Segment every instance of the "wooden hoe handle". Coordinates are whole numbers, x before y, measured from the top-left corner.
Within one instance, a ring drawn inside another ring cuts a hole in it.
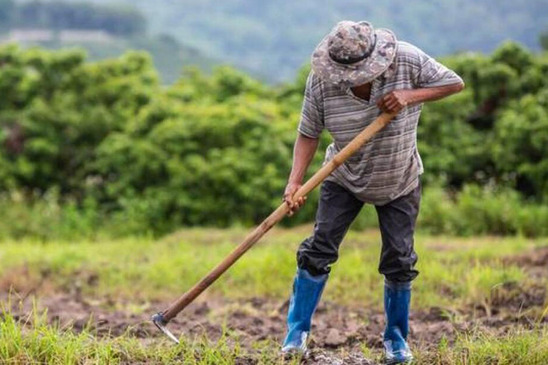
[[[171,305],[168,309],[161,313],[166,323],[173,318],[193,301],[217,279],[257,242],[277,223],[287,214],[289,210],[288,205],[284,202],[260,224],[217,266],[211,271],[201,280],[174,302]],[[383,113],[360,133],[327,163],[312,176],[294,195],[294,200],[305,196],[317,186],[338,167],[342,164],[377,133],[387,125],[393,118],[395,114]]]

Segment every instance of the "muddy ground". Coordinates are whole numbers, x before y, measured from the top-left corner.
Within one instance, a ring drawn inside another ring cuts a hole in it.
[[[528,314],[538,313],[538,309],[543,307],[546,297],[546,287],[540,284],[524,289],[516,283],[506,283],[495,290],[488,303],[478,303],[462,310],[449,310],[436,307],[421,311],[413,311],[411,317],[410,344],[415,350],[426,351],[434,349],[443,337],[451,343],[457,335],[478,330],[502,334],[515,326],[532,327],[538,324],[539,318]],[[240,364],[254,364],[258,355],[254,344],[260,341],[280,342],[284,334],[287,302],[257,298],[246,300],[230,300],[209,297],[203,298],[190,306],[168,325],[176,335],[184,334],[188,338],[207,336],[211,342],[218,340],[223,332],[223,324],[227,330],[228,337],[242,346],[248,354],[240,359]],[[312,333],[311,354],[304,364],[372,364],[371,360],[364,359],[360,346],[365,345],[369,348],[380,350],[382,346],[383,316],[381,312],[360,308],[345,307],[332,302],[322,302],[315,315]],[[77,291],[69,294],[61,293],[39,296],[38,309],[47,309],[48,321],[78,332],[87,326],[99,336],[116,336],[127,334],[147,341],[165,338],[150,322],[149,317],[156,310],[164,308],[166,303],[140,303],[142,310],[137,314],[131,314],[126,310],[112,309],[120,305],[108,299],[87,298]],[[512,259],[510,262],[520,264],[532,277],[539,278],[547,273],[548,249],[542,249]],[[24,324],[32,307],[34,294],[18,297],[18,293],[11,293],[11,313]],[[539,320],[544,326],[548,321],[546,317]],[[7,294],[3,294],[2,302],[7,300]]]

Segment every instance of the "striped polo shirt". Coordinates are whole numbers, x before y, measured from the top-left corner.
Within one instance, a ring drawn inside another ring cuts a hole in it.
[[[379,98],[394,90],[444,86],[462,82],[461,78],[454,72],[441,64],[418,48],[408,43],[399,41],[395,61],[384,74],[372,82],[370,100],[366,101],[355,96],[350,89],[322,81],[312,71],[308,76],[298,131],[307,137],[318,138],[325,128],[333,138],[333,142],[326,149],[325,162],[329,161],[360,132],[377,118],[381,113],[376,104]],[[390,123],[344,163],[335,170],[327,179],[341,185],[354,194],[359,200],[376,205],[382,205],[409,193],[418,186],[419,176],[423,171],[423,165],[417,149],[417,127],[422,107],[421,104],[404,108]]]

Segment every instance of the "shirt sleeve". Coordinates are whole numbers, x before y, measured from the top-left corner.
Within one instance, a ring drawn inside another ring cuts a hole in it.
[[[300,120],[298,128],[299,133],[311,138],[319,138],[320,135],[324,128],[323,96],[322,98],[320,80],[311,71],[307,78]]]
[[[453,84],[462,83],[463,81],[456,73],[440,63],[430,56],[418,48],[416,48],[417,54],[418,67],[416,69],[413,81],[416,87],[421,88],[445,86]]]

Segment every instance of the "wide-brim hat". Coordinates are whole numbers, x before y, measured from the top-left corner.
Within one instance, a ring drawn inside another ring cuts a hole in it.
[[[394,61],[397,49],[397,40],[395,35],[391,30],[382,28],[376,29],[368,22],[341,21],[334,27],[330,33],[323,38],[314,51],[311,58],[313,71],[324,81],[348,87],[358,86],[372,81],[384,73]]]

